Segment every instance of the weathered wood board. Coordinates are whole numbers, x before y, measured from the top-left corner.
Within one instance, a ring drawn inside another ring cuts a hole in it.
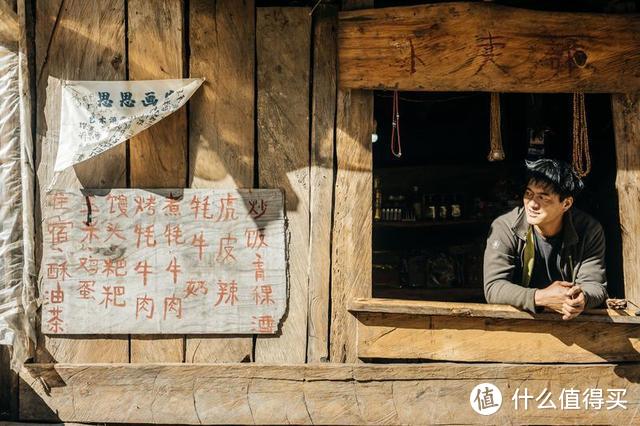
[[[578,363],[640,361],[640,338],[637,324],[615,324],[563,321],[528,320],[495,318],[459,317],[440,315],[436,316],[364,312],[358,314],[358,357],[365,359],[410,359],[478,362],[563,363]]]
[[[304,363],[306,358],[307,323],[308,319],[309,246],[309,112],[311,19],[308,8],[285,7],[281,8],[258,8],[256,21],[257,33],[256,45],[257,55],[257,105],[259,176],[260,187],[281,187],[285,189],[290,248],[289,252],[290,294],[286,320],[278,337],[256,337],[255,356],[256,362],[277,362]]]
[[[126,148],[124,144],[114,148],[97,158],[68,169],[54,177],[53,167],[57,151],[60,114],[60,88],[53,85],[54,78],[72,80],[126,80],[125,5],[124,0],[110,0],[95,2],[86,0],[62,1],[38,0],[36,4],[36,26],[35,30],[36,46],[37,127],[36,148],[37,173],[39,184],[38,199],[42,200],[49,187],[69,190],[85,187],[101,188],[126,186]],[[128,336],[108,337],[75,336],[74,338],[41,336],[37,350],[38,361],[79,362],[127,362],[129,358]],[[41,226],[36,226],[37,258],[41,255],[42,233]],[[41,219],[39,209],[36,213],[36,223],[40,223]]]
[[[362,312],[419,315],[431,316],[435,315],[455,317],[470,317],[508,319],[530,319],[563,322],[561,314],[550,310],[535,314],[507,305],[479,303],[433,301],[421,300],[413,300],[378,298],[356,298],[349,303],[348,308],[351,313],[358,314]],[[584,311],[578,316],[572,319],[571,322],[589,322],[627,324],[633,324],[640,325],[640,316],[636,316],[633,307],[625,310],[601,309],[589,309]]]
[[[640,364],[559,365],[463,364],[438,362],[427,364],[348,365],[334,364],[294,365],[225,364],[209,365],[67,365],[30,365],[21,373],[20,402],[20,420],[111,423],[234,424],[497,424],[606,424],[627,425],[639,423]],[[485,416],[474,411],[470,402],[474,388],[481,383],[492,383],[502,393],[501,406],[495,414]],[[525,409],[522,397],[525,391],[531,396]],[[539,408],[550,400],[556,408]],[[597,391],[602,391],[602,405],[598,406]],[[613,389],[622,389],[618,398],[612,396]],[[585,391],[594,396],[585,403]],[[615,399],[625,403],[615,406]]]
[[[356,297],[370,297],[372,289],[372,245],[371,241],[372,229],[372,186],[373,164],[371,145],[371,136],[373,132],[373,93],[369,91],[339,89],[337,96],[336,129],[336,161],[337,169],[335,177],[332,247],[330,358],[331,362],[357,362],[356,343],[357,322],[354,316],[347,311],[348,303]],[[343,10],[373,6],[373,0],[349,0],[343,2]]]
[[[497,5],[489,2],[458,2],[344,12],[340,13],[339,48],[339,85],[344,88],[406,90],[518,92],[596,92],[625,93],[640,89],[640,15],[574,13],[528,10]]]
[[[638,236],[640,232],[640,216],[636,213],[640,211],[640,95],[628,93],[612,95],[612,107],[617,163],[616,187],[618,194],[620,225],[622,236],[624,286],[625,298],[640,306],[640,282],[637,278],[640,274],[640,249]]]
[[[53,191],[47,194],[44,216],[43,297],[42,331],[49,334],[196,333],[275,333],[286,307],[287,293],[283,196],[281,190],[173,190],[168,196],[138,189],[113,189],[109,191]]]
[[[246,188],[254,186],[255,72],[255,6],[253,0],[189,0],[189,75],[207,78],[206,82],[190,101],[189,118],[189,185],[193,188]],[[211,336],[202,337],[187,337],[185,356],[187,362],[236,362],[251,359],[253,350],[253,338],[244,336]]]
[[[336,43],[337,21],[337,7],[330,5],[320,5],[313,13],[313,60],[311,149],[310,194],[309,301],[308,339],[307,346],[307,362],[324,362],[328,360],[331,257],[331,223],[333,211],[333,160],[336,99],[337,48]]]
[[[128,66],[130,79],[182,78],[185,62],[184,42],[185,37],[183,0],[164,0],[151,3],[143,0],[129,0],[128,5]],[[145,188],[181,188],[187,186],[187,173],[188,169],[187,108],[182,108],[147,130],[141,133],[130,141],[129,169],[129,182],[132,187]],[[184,338],[180,336],[161,336],[131,336],[130,346],[131,362],[179,362],[183,360],[184,352]]]

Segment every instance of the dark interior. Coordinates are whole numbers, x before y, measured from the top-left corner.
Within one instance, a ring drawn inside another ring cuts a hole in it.
[[[406,299],[483,302],[482,263],[485,243],[491,220],[522,203],[524,159],[533,157],[529,150],[529,129],[545,130],[545,157],[572,162],[572,94],[501,94],[501,132],[506,160],[493,162],[486,160],[490,147],[490,93],[445,93],[399,92],[401,158],[391,153],[393,92],[379,91],[375,94],[374,107],[378,139],[373,145],[374,180],[379,183],[382,200],[378,218],[373,220],[373,296]],[[592,169],[585,181],[586,188],[574,205],[591,214],[603,225],[607,240],[607,272],[610,297],[623,297],[622,257],[617,195],[615,188],[616,162],[610,96],[605,94],[586,94],[585,99]],[[433,220],[433,211],[444,216]]]

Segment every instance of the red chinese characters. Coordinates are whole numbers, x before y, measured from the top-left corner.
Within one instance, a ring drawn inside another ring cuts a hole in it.
[[[109,213],[112,215],[117,214],[116,218],[121,216],[128,217],[128,197],[123,194],[118,194],[114,195],[109,193],[106,197],[106,200],[109,204]]]
[[[225,305],[229,305],[234,306],[238,301],[237,293],[238,287],[236,281],[232,280],[231,282],[227,282],[219,281],[217,285],[218,285],[217,301],[215,302],[214,306],[217,306],[222,303]]]
[[[141,316],[143,316],[149,319],[153,318],[154,309],[155,305],[154,300],[145,294],[144,297],[138,297],[136,300],[136,320]]]

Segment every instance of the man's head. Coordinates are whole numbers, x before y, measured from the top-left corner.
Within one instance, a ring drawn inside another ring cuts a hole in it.
[[[533,162],[526,161],[527,172],[526,177],[526,186],[523,199],[526,217],[529,224],[541,226],[554,223],[567,211],[572,207],[574,199],[583,188],[584,184],[574,172],[570,165],[561,161],[550,159],[541,159]]]

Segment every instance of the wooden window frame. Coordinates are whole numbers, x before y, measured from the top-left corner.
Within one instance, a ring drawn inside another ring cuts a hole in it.
[[[372,90],[460,91],[560,93],[582,92],[611,94],[617,161],[617,187],[623,243],[623,267],[625,277],[635,277],[640,270],[640,248],[632,241],[640,232],[640,219],[629,213],[640,211],[640,118],[640,96],[624,94],[640,90],[640,77],[629,77],[640,64],[640,55],[634,46],[633,32],[640,28],[640,15],[613,15],[532,11],[484,3],[452,3],[341,12],[339,18],[338,47],[339,68],[338,79],[340,92],[363,99],[372,99]],[[363,255],[355,244],[345,245],[347,258],[356,259],[352,266],[344,265],[333,277],[333,288],[340,290],[350,285],[354,289],[331,297],[335,299],[348,295],[348,309],[358,320],[357,331],[347,343],[357,347],[360,359],[364,316],[378,315],[382,319],[395,315],[428,318],[447,316],[478,320],[486,325],[488,321],[542,321],[566,328],[579,324],[577,332],[588,333],[588,327],[630,327],[640,322],[631,311],[622,312],[605,309],[589,310],[571,321],[562,321],[561,315],[553,313],[530,314],[507,305],[405,301],[371,298],[371,274],[359,272],[365,258],[371,268],[371,249]],[[341,105],[339,95],[337,128],[338,174],[353,172],[353,162],[340,162],[341,144],[356,141],[360,150],[369,142],[366,133],[348,132],[355,128],[368,128],[369,123],[354,125],[351,121],[373,117],[373,102],[361,103],[356,110],[352,104]],[[486,66],[484,47],[477,42],[482,33],[494,31],[497,25],[508,36],[503,53],[511,62],[506,73],[502,67]],[[368,217],[357,230],[367,235],[358,242],[372,246],[372,204],[370,195],[348,204],[354,217]],[[545,45],[555,52],[571,52],[569,61],[554,68],[554,64],[545,66],[549,50],[531,51],[527,61],[522,61],[522,52],[535,45]],[[368,172],[369,177],[360,178],[371,186],[373,169],[371,149],[357,157],[359,175]],[[626,298],[640,303],[640,283],[628,278],[624,284]],[[552,22],[543,35],[528,31],[533,22]],[[607,58],[599,53],[613,41],[620,47]],[[623,350],[618,355],[594,357],[608,360],[632,359]],[[506,356],[507,360],[527,360],[527,358]],[[583,354],[581,359],[594,361],[593,357]],[[352,137],[341,139],[341,130]],[[547,34],[555,32],[558,36],[550,40]],[[612,31],[594,30],[599,25]],[[346,278],[357,278],[350,282],[341,282]],[[454,360],[456,356],[442,359]]]

